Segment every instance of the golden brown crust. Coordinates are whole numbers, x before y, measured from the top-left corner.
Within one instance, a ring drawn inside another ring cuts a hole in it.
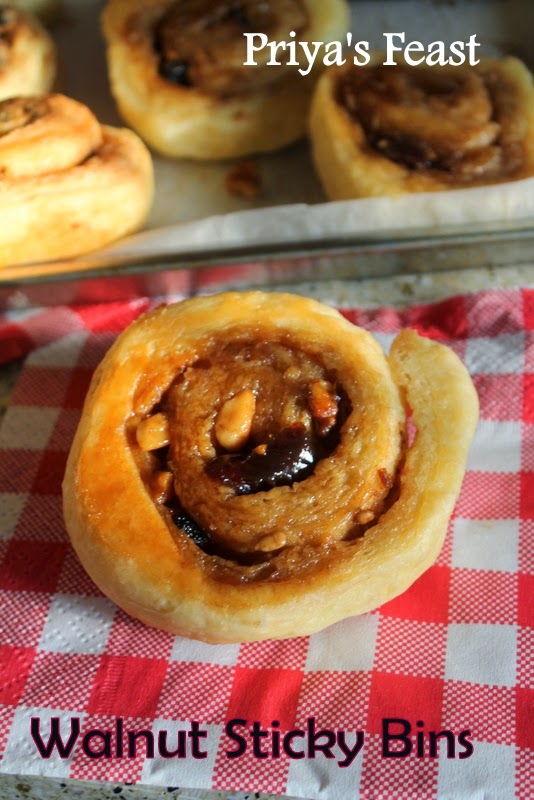
[[[310,128],[315,165],[329,199],[338,200],[364,197],[438,191],[517,181],[534,175],[534,88],[531,73],[516,58],[484,59],[475,67],[382,66],[382,56],[375,56],[368,67],[347,66],[329,69],[319,82],[312,105]]]
[[[21,95],[34,95],[49,92],[53,86],[57,68],[55,47],[51,38],[38,20],[31,14],[11,4],[2,4],[0,11],[0,100]]]
[[[310,300],[288,295],[268,295],[257,292],[197,299],[157,310],[141,318],[119,338],[95,373],[68,462],[64,484],[64,515],[69,535],[82,563],[98,586],[121,607],[146,623],[182,635],[214,642],[248,641],[310,634],[342,618],[368,611],[405,590],[437,557],[463,477],[468,448],[477,420],[477,397],[467,372],[451,350],[406,331],[396,339],[388,362],[371,336],[347,322],[336,312]],[[206,343],[221,335],[242,337],[244,329],[256,341],[282,341],[322,363],[342,384],[349,397],[351,410],[341,429],[340,442],[332,454],[316,464],[313,474],[300,482],[241,497],[224,490],[217,506],[220,518],[227,503],[247,514],[249,552],[263,552],[264,566],[242,561],[234,553],[229,563],[194,543],[184,530],[174,526],[149,489],[146,465],[132,436],[132,423],[149,415],[159,405],[178,374],[183,374],[206,354]],[[387,470],[405,456],[398,424],[403,417],[401,395],[412,409],[417,435],[394,487],[379,517],[374,521],[358,516],[376,490],[372,484],[378,473],[390,487]],[[256,547],[272,517],[280,527],[271,530],[270,543]],[[309,513],[308,503],[317,505],[316,512]],[[288,544],[276,533],[289,534]]]
[[[9,99],[0,104],[0,266],[71,257],[96,249],[140,227],[151,206],[153,191],[152,162],[147,149],[135,134],[127,130],[101,126],[85,106],[62,95],[48,95],[39,97]]]
[[[258,75],[259,85],[253,84],[243,93],[232,96],[221,96],[188,86],[176,85],[159,74],[159,57],[154,46],[155,29],[158,22],[173,4],[172,0],[149,0],[141,5],[132,0],[109,0],[102,17],[108,52],[108,66],[112,91],[122,116],[152,147],[166,156],[205,159],[235,158],[281,148],[305,136],[308,109],[317,73],[303,78],[294,67],[290,72],[282,67],[241,67],[241,72],[249,77]],[[304,7],[309,21],[304,39],[326,41],[338,38],[346,29],[348,14],[346,0],[296,0]],[[213,84],[213,69],[209,77]]]

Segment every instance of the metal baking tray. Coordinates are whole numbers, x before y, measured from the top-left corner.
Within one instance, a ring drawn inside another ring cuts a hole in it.
[[[528,216],[516,223],[485,222],[435,229],[423,228],[352,231],[346,222],[338,231],[334,222],[319,236],[303,235],[298,226],[278,232],[277,224],[287,215],[300,214],[300,219],[332,212],[313,171],[308,144],[304,142],[278,153],[257,158],[264,189],[258,198],[249,201],[229,194],[225,186],[229,163],[200,163],[154,158],[157,190],[155,206],[146,226],[150,244],[137,248],[135,237],[130,247],[111,248],[74,260],[9,268],[0,271],[0,307],[7,308],[62,302],[81,302],[196,289],[212,285],[253,285],[304,280],[343,279],[478,266],[527,263],[534,252],[534,220]],[[381,48],[384,31],[405,31],[407,40],[466,40],[475,32],[483,54],[510,53],[528,62],[531,57],[530,32],[534,27],[534,5],[526,0],[468,0],[458,3],[447,0],[353,0],[353,35],[369,41],[372,48]],[[52,30],[60,55],[59,90],[88,104],[105,124],[121,124],[108,88],[104,46],[98,22],[103,3],[92,0],[64,0],[62,14]],[[188,239],[185,233],[213,218],[222,224],[240,212],[252,213],[259,228],[265,219],[270,234],[262,240],[221,237]],[[186,245],[174,246],[163,234],[178,225]]]

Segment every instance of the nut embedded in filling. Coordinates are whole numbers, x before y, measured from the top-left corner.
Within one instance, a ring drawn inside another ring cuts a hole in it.
[[[466,183],[483,178],[491,180],[513,172],[517,168],[519,155],[505,140],[499,118],[499,109],[502,99],[495,93],[491,75],[457,67],[443,68],[376,65],[353,70],[342,75],[337,88],[337,102],[362,126],[369,148],[412,171],[434,170],[453,182]]]
[[[351,403],[338,376],[325,368],[318,358],[284,344],[242,340],[216,345],[179,375],[147,417],[133,420],[141,475],[150,495],[176,536],[181,531],[198,550],[198,555],[219,577],[231,580],[282,579],[297,566],[302,571],[319,561],[334,545],[349,544],[377,520],[384,508],[395,499],[394,485],[403,453],[403,426],[399,424],[398,435],[386,457],[382,451],[373,473],[374,484],[363,492],[352,467],[344,474],[344,460],[356,455],[341,446],[345,432],[359,440]]]
[[[280,66],[275,69],[260,65],[255,68],[245,67],[246,47],[245,32],[266,33],[272,40],[287,41],[291,30],[301,35],[309,22],[301,0],[202,0],[181,0],[170,5],[156,25],[154,33],[154,47],[159,57],[159,72],[162,77],[180,86],[191,87],[210,95],[226,97],[245,93],[280,80],[287,68]]]

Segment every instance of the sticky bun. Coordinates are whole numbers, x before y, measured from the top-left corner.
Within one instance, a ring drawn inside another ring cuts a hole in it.
[[[141,226],[151,206],[153,193],[152,161],[148,149],[132,131],[102,126],[86,106],[61,94],[11,98],[0,103],[0,266],[72,257],[98,248]]]
[[[247,66],[246,32],[262,33],[277,42],[290,42],[292,32],[301,39],[325,42],[343,35],[349,22],[347,0],[245,0],[146,0],[142,4],[131,0],[109,0],[103,14],[103,30],[106,37],[111,88],[123,118],[156,150],[167,156],[201,159],[223,159],[276,150],[305,136],[310,99],[318,72],[316,68],[307,77],[298,73],[300,65],[288,65],[289,56],[278,51],[279,65],[268,65],[270,49],[255,54],[256,66]]]
[[[310,127],[315,165],[329,198],[337,200],[372,196],[459,189],[513,181],[534,176],[534,85],[529,70],[516,58],[482,59],[477,66],[408,66],[403,63],[386,67],[376,56],[368,66],[356,67],[352,65],[329,69],[319,82],[312,106]]]
[[[66,527],[82,564],[102,591],[130,614],[155,627],[208,642],[233,642],[297,636],[315,632],[345,617],[369,611],[405,590],[436,559],[461,485],[478,411],[476,392],[464,367],[452,350],[405,330],[396,338],[388,358],[372,336],[322,304],[296,296],[253,292],[197,298],[157,309],[140,318],[119,337],[95,373],[68,461],[63,490]],[[407,436],[408,412],[416,429],[415,439]]]

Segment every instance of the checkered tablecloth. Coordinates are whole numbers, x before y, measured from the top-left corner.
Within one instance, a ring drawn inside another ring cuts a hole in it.
[[[371,614],[345,621],[309,638],[235,646],[207,646],[148,629],[125,615],[100,594],[81,569],[67,539],[62,521],[60,488],[65,461],[92,372],[118,331],[149,305],[148,301],[27,312],[0,318],[0,350],[4,360],[30,352],[0,432],[0,772],[231,790],[259,790],[310,798],[497,800],[534,799],[534,290],[488,291],[406,310],[344,311],[349,319],[372,330],[386,347],[397,329],[407,325],[451,345],[467,364],[480,395],[481,417],[464,484],[440,559],[402,596]],[[206,758],[149,756],[140,743],[136,757],[90,758],[78,744],[88,731],[116,732],[118,719],[126,730],[167,731],[170,749],[195,720],[206,735],[201,742]],[[303,758],[272,754],[273,731],[307,730],[311,719],[319,730],[343,731],[352,746],[357,730],[364,734],[363,748],[347,768],[320,752],[309,756],[305,737],[291,740]],[[30,733],[30,718],[38,719],[45,740],[55,717],[66,740],[74,717],[80,721],[80,737],[69,756],[40,757]],[[246,720],[245,736],[255,721],[268,732],[261,745],[268,755],[261,759],[248,748],[240,758],[227,757],[238,745],[226,735],[225,724],[232,719]],[[412,752],[405,757],[382,757],[383,719],[402,719],[409,723]],[[435,757],[429,754],[429,731],[453,733],[456,750],[451,754],[443,737]],[[458,736],[468,730],[474,753],[467,759]]]

